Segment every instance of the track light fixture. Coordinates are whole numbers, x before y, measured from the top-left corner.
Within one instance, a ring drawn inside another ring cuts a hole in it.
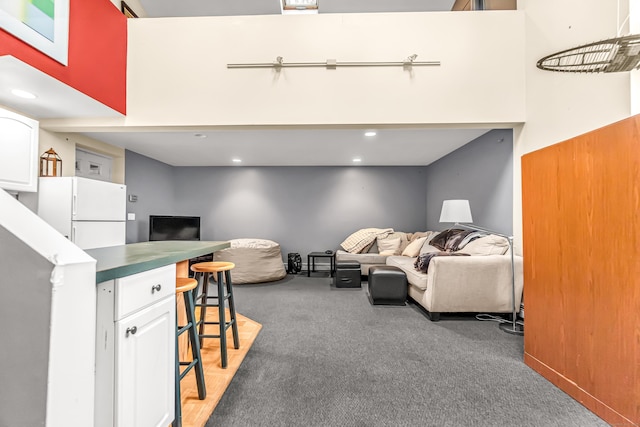
[[[340,62],[334,59],[328,59],[324,62],[297,62],[285,63],[282,56],[276,57],[275,61],[268,63],[245,63],[227,64],[227,68],[273,68],[280,69],[286,67],[324,67],[327,69],[334,69],[338,67],[359,67],[392,66],[401,66],[405,67],[418,66],[440,66],[440,61],[425,61],[421,62],[415,61],[418,55],[413,53],[403,61],[399,62]]]

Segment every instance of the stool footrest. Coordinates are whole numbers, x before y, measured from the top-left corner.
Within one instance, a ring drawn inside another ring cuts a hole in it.
[[[189,330],[194,325],[191,323],[186,324],[188,325],[181,326],[177,326],[178,330],[177,331],[177,336],[179,336],[183,333]]]
[[[200,361],[194,360],[196,361],[186,362],[180,362],[178,363],[182,366],[187,366],[180,374],[180,380],[182,380],[186,374]]]
[[[207,322],[200,321],[202,322],[197,322],[196,325],[197,326],[201,324],[210,325],[220,325],[220,322],[212,321],[205,321]],[[225,323],[226,325],[230,325],[235,322],[235,319],[231,319],[227,321],[225,321]]]
[[[196,307],[201,307],[205,305],[209,307],[214,306],[218,306],[219,302],[215,304],[209,303],[204,303],[200,302],[195,304]],[[221,299],[217,296],[207,296],[207,300],[209,299],[213,299],[217,300]],[[229,300],[229,294],[227,294],[222,297],[223,300]],[[202,300],[201,296],[197,299]]]
[[[199,337],[202,338],[220,338],[220,335],[202,334],[200,334]],[[224,328],[225,331],[229,329],[235,322],[233,321],[229,322],[226,322]],[[216,323],[214,324],[218,324],[220,323]]]

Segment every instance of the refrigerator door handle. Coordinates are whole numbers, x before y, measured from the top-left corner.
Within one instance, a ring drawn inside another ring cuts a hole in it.
[[[76,230],[76,226],[74,225],[72,225],[71,230],[71,237],[70,241],[75,243]]]
[[[73,194],[72,199],[72,213],[74,219],[77,213],[77,195],[75,194]]]

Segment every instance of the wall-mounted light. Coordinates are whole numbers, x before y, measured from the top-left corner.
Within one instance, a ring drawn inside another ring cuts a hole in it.
[[[374,131],[368,131],[363,134],[367,137],[372,137],[377,135],[378,134]]]
[[[353,158],[352,161],[354,163],[361,163],[362,161],[362,159],[360,158]]]
[[[233,157],[232,162],[238,164],[242,162],[242,160],[238,158],[234,158]]]

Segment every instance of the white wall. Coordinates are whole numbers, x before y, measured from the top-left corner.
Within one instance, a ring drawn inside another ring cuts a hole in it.
[[[518,123],[524,121],[524,17],[519,11],[488,11],[481,13],[462,13],[458,12],[347,14],[139,19],[129,21],[127,126],[251,125],[438,124]],[[330,58],[340,61],[402,61],[415,52],[418,61],[441,61],[440,67],[413,67],[412,71],[397,67],[337,68],[285,68],[278,72],[273,69],[227,69],[227,63],[273,62],[278,55],[286,62],[323,62]]]
[[[630,113],[630,73],[592,74],[566,73],[544,71],[536,68],[536,61],[546,55],[592,42],[617,36],[617,19],[618,4],[617,0],[520,0],[517,7],[526,14],[526,37],[524,65],[526,69],[526,124],[516,131],[514,174],[514,230],[517,246],[521,245],[522,227],[521,180],[520,157],[524,154],[562,141],[627,117]],[[621,0],[621,23],[627,15],[627,10]]]

